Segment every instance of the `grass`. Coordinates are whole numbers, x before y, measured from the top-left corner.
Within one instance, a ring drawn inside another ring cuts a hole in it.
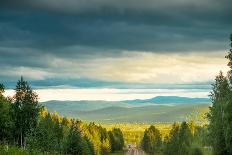
[[[26,151],[20,148],[15,147],[1,146],[0,147],[0,154],[3,155],[29,155],[29,152]]]
[[[0,145],[0,155],[42,155],[40,152],[36,151],[31,151],[25,150],[21,148],[13,146],[4,145]]]

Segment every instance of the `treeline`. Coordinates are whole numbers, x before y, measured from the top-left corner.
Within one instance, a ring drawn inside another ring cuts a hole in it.
[[[17,83],[15,90],[15,95],[11,98],[3,96],[4,90],[4,85],[0,83],[0,154],[12,154],[10,148],[13,146],[21,149],[19,152],[14,152],[14,154],[20,154],[21,150],[25,153],[30,154],[56,154],[79,155],[107,155],[111,152],[122,150],[124,143],[123,135],[120,129],[113,129],[109,131],[99,125],[93,123],[87,124],[79,120],[64,118],[66,117],[61,117],[56,113],[50,113],[38,103],[38,96],[31,88],[28,83],[21,78]]]
[[[205,127],[196,126],[193,122],[188,123],[184,122],[180,123],[182,124],[174,123],[170,132],[169,135],[163,138],[159,131],[155,126],[151,126],[147,129],[145,130],[143,140],[142,138],[141,146],[143,150],[147,153],[151,155],[155,154],[170,155],[202,155],[204,151],[203,152],[203,147],[207,146],[207,131]]]

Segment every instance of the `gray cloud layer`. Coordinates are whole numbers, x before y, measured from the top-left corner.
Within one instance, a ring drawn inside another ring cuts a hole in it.
[[[197,52],[226,51],[229,46],[229,35],[232,31],[232,13],[231,8],[232,4],[232,0],[203,0],[199,1],[193,0],[174,0],[170,1],[164,0],[83,0],[23,0],[19,1],[11,0],[4,0],[0,2],[0,60],[1,70],[8,70],[15,67],[29,67],[33,69],[47,71],[52,67],[50,63],[54,57],[68,59],[75,58],[79,61],[83,61],[86,59],[98,57],[118,57],[122,55],[123,51],[146,51],[158,53],[180,53]]]
[[[15,45],[22,46],[39,46],[35,48],[53,48],[63,46],[77,45],[111,49],[142,50],[165,51],[183,51],[220,49],[225,48],[224,43],[230,33],[232,23],[230,6],[232,5],[232,1],[228,0],[205,0],[199,1],[191,0],[187,1],[179,0],[168,1],[154,0],[147,0],[143,1],[139,0],[92,0],[88,1],[84,0],[26,0],[16,2],[13,0],[7,0],[2,6],[7,9],[1,13],[1,44],[8,45],[12,45],[12,41]],[[12,9],[17,10],[15,13]]]

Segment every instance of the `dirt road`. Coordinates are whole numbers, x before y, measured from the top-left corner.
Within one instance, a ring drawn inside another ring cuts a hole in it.
[[[134,148],[131,148],[131,150],[130,148],[126,154],[127,155],[145,155],[145,154],[142,150]]]

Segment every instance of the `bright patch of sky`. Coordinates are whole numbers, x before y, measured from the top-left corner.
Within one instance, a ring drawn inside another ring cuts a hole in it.
[[[38,89],[34,91],[39,95],[39,102],[43,102],[51,100],[70,101],[91,100],[95,100],[116,101],[129,100],[140,99],[147,99],[152,98],[158,96],[172,96],[191,97],[204,98],[208,97],[209,93],[210,90],[206,89]],[[8,96],[13,96],[14,94],[14,90],[6,90],[5,95]]]

